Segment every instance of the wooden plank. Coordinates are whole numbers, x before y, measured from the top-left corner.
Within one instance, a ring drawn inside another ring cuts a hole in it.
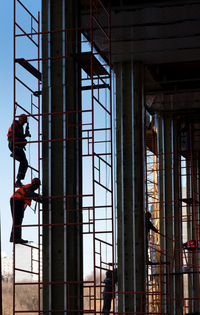
[[[90,52],[83,52],[83,53],[75,55],[75,58],[80,65],[83,70],[91,77],[91,63],[93,68],[92,75],[100,76],[103,75],[108,75],[109,77],[109,73],[107,71],[94,55]]]
[[[41,81],[41,76],[42,78],[41,72],[40,72],[28,62],[23,58],[19,58],[15,59],[15,62],[19,64],[23,67],[34,76],[39,80]]]

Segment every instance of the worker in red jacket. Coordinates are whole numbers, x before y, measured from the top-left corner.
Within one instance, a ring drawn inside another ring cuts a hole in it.
[[[7,138],[8,136],[8,146],[11,152],[13,153],[10,155],[20,162],[17,177],[16,186],[22,186],[21,179],[22,181],[25,177],[26,172],[28,167],[28,162],[24,151],[27,143],[26,137],[27,137],[31,136],[29,132],[29,126],[27,122],[27,117],[25,114],[21,114],[23,115],[20,115],[18,120],[15,120],[13,124],[10,127],[8,131]],[[25,131],[25,133],[23,127],[26,122],[27,124]]]
[[[37,190],[41,184],[40,180],[39,178],[36,178],[32,179],[31,184],[24,185],[21,187],[11,196],[10,201],[11,211],[13,218],[14,233],[13,232],[13,226],[10,237],[10,242],[13,242],[21,244],[28,243],[28,241],[21,238],[21,227],[24,215],[24,210],[26,209],[27,205],[31,207],[31,201],[34,200],[38,202],[42,202],[42,198],[39,194],[35,193],[35,190]]]

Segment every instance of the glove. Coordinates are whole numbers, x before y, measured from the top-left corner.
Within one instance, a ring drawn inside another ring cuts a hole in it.
[[[25,136],[27,137],[31,137],[31,135],[29,131],[29,123],[27,123],[25,131]]]

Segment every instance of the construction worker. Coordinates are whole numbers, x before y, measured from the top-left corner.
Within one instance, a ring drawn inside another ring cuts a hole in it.
[[[115,284],[116,284],[118,280],[117,273],[117,269],[113,269],[115,270],[113,271],[110,270],[106,271],[106,278],[104,279],[105,287],[104,285],[103,297],[103,301],[104,301],[102,313],[108,315],[109,315],[111,307],[111,304],[112,298],[115,298]],[[113,280],[113,276],[114,274],[114,278]]]
[[[26,172],[28,167],[28,162],[24,151],[27,143],[26,137],[30,137],[31,136],[29,132],[29,126],[27,122],[27,117],[25,114],[21,114],[23,115],[20,115],[18,120],[15,120],[13,124],[10,127],[8,131],[7,138],[8,136],[8,146],[11,152],[11,157],[13,157],[20,163],[17,176],[17,180],[15,184],[17,186],[22,186],[21,179],[22,181],[25,177]],[[26,122],[27,124],[24,134],[24,129],[23,127]],[[15,136],[14,140],[13,136]]]
[[[145,218],[146,234],[146,251],[147,263],[149,264],[153,263],[149,261],[148,256],[148,238],[150,230],[155,231],[153,232],[158,233],[158,231],[156,227],[154,226],[150,220],[151,218],[151,214],[148,210],[145,214]]]
[[[184,151],[190,151],[190,125],[188,119],[185,119],[182,124],[182,128],[180,129],[181,145],[181,150]]]
[[[14,242],[20,244],[28,243],[28,241],[21,238],[21,227],[24,215],[24,212],[27,206],[31,206],[31,201],[34,200],[41,203],[42,201],[42,197],[36,193],[34,191],[38,189],[41,184],[40,180],[39,178],[36,178],[32,179],[31,184],[24,185],[22,186],[11,196],[10,201],[11,211],[13,218],[13,224],[14,226],[19,225],[19,226],[14,228],[14,234],[13,231],[13,226],[10,237],[10,242]]]

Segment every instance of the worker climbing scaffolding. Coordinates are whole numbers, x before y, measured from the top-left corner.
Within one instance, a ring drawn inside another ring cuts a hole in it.
[[[7,138],[8,136],[8,146],[11,152],[11,157],[12,157],[20,163],[17,176],[17,180],[15,184],[17,186],[22,186],[22,182],[21,182],[25,177],[28,166],[28,162],[24,151],[27,143],[26,137],[30,137],[31,136],[29,130],[29,125],[27,121],[27,117],[24,113],[19,116],[19,119],[14,121],[10,127],[8,131]],[[26,124],[25,132],[24,133],[24,128],[22,127]]]
[[[40,180],[39,178],[36,178],[32,179],[31,184],[23,185],[11,196],[10,201],[11,212],[13,217],[13,225],[17,225],[16,226],[13,234],[13,227],[12,229],[10,237],[10,242],[13,242],[21,244],[28,243],[28,240],[26,240],[22,239],[21,234],[21,225],[23,220],[24,214],[24,212],[27,206],[31,206],[31,201],[34,200],[38,202],[42,203],[42,198],[39,194],[35,193],[35,190],[37,190],[41,184]]]

